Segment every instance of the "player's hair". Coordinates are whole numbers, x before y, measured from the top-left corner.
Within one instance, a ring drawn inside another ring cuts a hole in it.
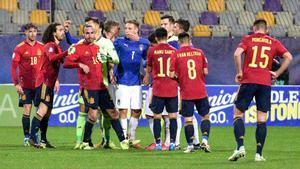
[[[120,24],[118,22],[111,20],[107,21],[104,25],[104,31],[109,32],[111,31],[112,27],[118,27],[120,30]]]
[[[168,19],[171,24],[172,22],[172,25],[175,21],[174,17],[170,15],[165,15],[161,17],[161,20],[166,19]]]
[[[157,43],[156,38],[155,40],[156,35],[155,37],[155,32],[153,32],[148,36],[148,41],[149,39],[150,43],[154,44]]]
[[[85,28],[93,28],[92,25],[86,24],[83,26],[83,34],[85,30]]]
[[[255,20],[255,21],[253,25],[254,27],[255,25],[256,29],[265,29],[266,31],[267,27],[267,23],[266,20],[262,19],[259,19]]]
[[[188,32],[190,27],[190,24],[188,20],[183,19],[179,19],[174,22],[177,23],[179,26],[179,28],[184,30],[184,32]]]
[[[168,35],[168,33],[166,29],[161,27],[159,29],[158,27],[155,31],[155,36],[159,42],[161,40],[167,39]]]
[[[38,29],[37,26],[31,23],[29,23],[25,25],[24,26],[25,31],[26,31],[32,28],[37,30]]]
[[[57,30],[57,26],[59,26],[62,24],[58,23],[51,23],[46,29],[44,33],[43,34],[42,40],[44,44],[48,43],[49,42],[55,42],[55,39],[53,33],[55,33]]]
[[[130,24],[134,24],[138,29],[139,27],[139,22],[136,20],[129,20],[124,23],[127,24],[129,23]]]
[[[85,22],[93,21],[94,23],[98,24],[101,29],[103,29],[104,25],[105,24],[96,17],[86,17],[85,20]]]
[[[190,36],[187,32],[183,32],[178,35],[178,39],[179,43],[183,43],[191,41],[190,40]]]

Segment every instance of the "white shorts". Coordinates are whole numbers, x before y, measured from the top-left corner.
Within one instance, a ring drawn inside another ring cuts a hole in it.
[[[152,99],[152,87],[149,87],[146,99],[145,108],[145,115],[151,116],[153,117],[154,115],[150,108],[149,107],[150,104]],[[168,111],[167,113],[166,109],[165,107],[162,113],[162,115],[168,115]]]
[[[116,88],[115,95],[116,93],[116,103],[115,105],[117,109],[141,109],[142,107],[142,87],[140,86],[134,86],[118,85]]]
[[[112,99],[114,104],[116,105],[116,87],[117,89],[116,85],[109,84],[108,89],[110,95]]]

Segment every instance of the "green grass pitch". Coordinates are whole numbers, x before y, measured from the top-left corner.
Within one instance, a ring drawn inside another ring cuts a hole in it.
[[[149,168],[156,169],[184,169],[201,168],[210,169],[214,168],[218,169],[247,168],[289,169],[300,168],[300,127],[268,127],[268,131],[266,143],[264,150],[264,156],[268,161],[259,163],[254,162],[255,148],[255,127],[246,127],[245,145],[247,154],[245,158],[235,162],[230,162],[226,160],[231,154],[235,144],[232,127],[212,127],[209,142],[213,152],[208,154],[201,151],[191,154],[185,154],[181,151],[169,152],[165,152],[138,150],[131,149],[127,151],[98,149],[90,151],[78,150],[73,150],[75,135],[75,128],[69,127],[50,127],[48,131],[48,139],[57,146],[57,149],[44,149],[40,150],[29,147],[22,147],[23,135],[21,127],[0,127],[0,169],[13,168],[35,168],[40,169],[52,168],[57,169],[61,168],[68,169],[90,168],[139,169]],[[142,127],[138,129],[137,137],[142,140],[142,145],[147,146],[152,140],[149,128]],[[100,142],[100,128],[94,128],[93,139],[94,144]],[[186,146],[183,130],[182,131],[181,140],[182,148]],[[115,134],[111,132],[113,142],[118,143]]]

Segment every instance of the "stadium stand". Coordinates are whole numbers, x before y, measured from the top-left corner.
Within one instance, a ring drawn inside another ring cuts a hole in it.
[[[46,11],[44,10],[32,10],[29,17],[30,18],[30,22],[37,25],[44,25],[49,23],[48,20],[48,16]]]

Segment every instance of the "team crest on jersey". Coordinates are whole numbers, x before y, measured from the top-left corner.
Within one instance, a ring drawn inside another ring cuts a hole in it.
[[[89,55],[89,52],[87,51],[85,51],[85,55]]]
[[[54,51],[53,47],[50,47],[48,51],[48,52],[52,53]]]
[[[138,46],[140,47],[139,48],[141,52],[144,50],[144,45],[142,44]]]
[[[40,56],[42,55],[42,52],[39,48],[37,51],[37,55]]]
[[[45,99],[46,102],[50,102],[50,96],[48,94]]]
[[[28,50],[27,52],[26,50],[24,54],[29,54]]]
[[[89,100],[90,105],[91,104],[94,104],[95,102],[94,98],[92,96]]]

